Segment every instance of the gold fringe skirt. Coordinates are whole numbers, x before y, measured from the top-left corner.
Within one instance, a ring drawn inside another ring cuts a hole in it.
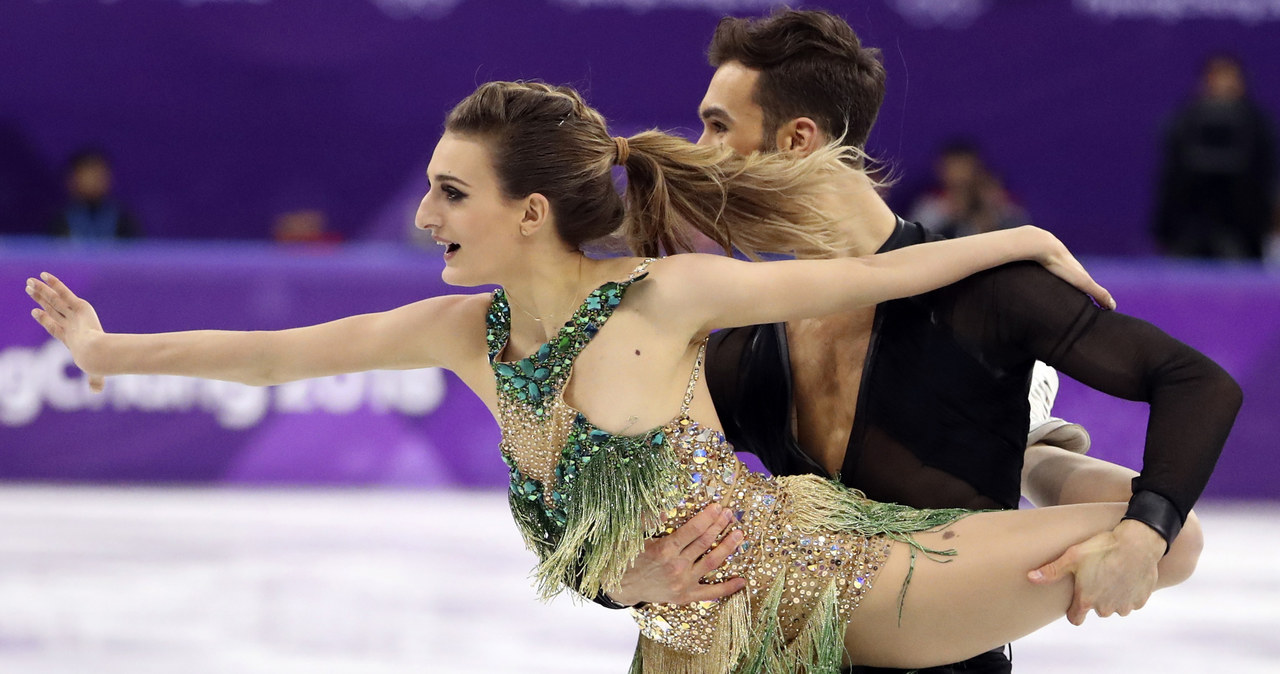
[[[739,576],[746,578],[747,588],[721,601],[685,605],[655,604],[632,610],[643,631],[631,669],[634,674],[704,674],[722,672],[740,674],[795,672],[838,674],[844,653],[844,629],[863,595],[870,590],[895,540],[906,543],[913,556],[918,549],[930,555],[947,555],[950,551],[929,550],[918,545],[911,534],[938,529],[969,513],[962,510],[921,510],[869,501],[860,493],[816,476],[769,478],[743,470],[722,496],[721,504],[735,511],[745,536],[743,545],[708,580],[716,582]],[[701,507],[695,504],[670,522],[669,531]]]

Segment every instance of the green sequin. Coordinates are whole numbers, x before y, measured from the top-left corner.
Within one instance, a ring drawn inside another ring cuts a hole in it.
[[[629,286],[648,274],[641,273],[623,282],[608,282],[593,291],[560,330],[559,336],[543,344],[531,356],[510,362],[496,360],[510,339],[510,304],[504,289],[495,290],[487,318],[487,341],[489,345],[489,356],[496,379],[499,394],[530,409],[535,417],[550,418],[546,406],[553,403],[568,378],[573,360],[590,341],[612,314]],[[580,414],[575,427],[583,432],[573,434],[576,440],[566,447],[556,471],[558,480],[564,475],[575,475],[607,444],[645,444],[646,439],[612,435],[594,428]],[[509,469],[512,491],[534,503],[547,503],[542,497],[545,487],[540,481],[524,476],[513,457],[504,453],[503,458]],[[562,525],[565,519],[564,495],[553,491],[549,506],[535,520],[548,520]],[[661,446],[662,434],[658,431],[656,436],[649,439],[651,446]],[[635,448],[617,447],[621,454],[631,454]]]

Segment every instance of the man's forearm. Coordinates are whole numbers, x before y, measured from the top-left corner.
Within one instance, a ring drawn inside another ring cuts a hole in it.
[[[1143,468],[1133,483],[1133,494],[1125,517],[1143,522],[1157,531],[1171,544],[1177,536],[1191,509],[1208,482],[1240,407],[1242,394],[1238,384],[1213,361],[1184,345],[1185,350],[1178,365],[1154,380],[1150,396],[1150,413]]]
[[[1234,380],[1212,360],[1141,320],[1117,314],[1087,309],[1079,336],[1049,362],[1070,376],[1098,390],[1127,399],[1147,402],[1150,407],[1142,469],[1131,485],[1133,493],[1126,518],[1144,522],[1172,544],[1191,509],[1203,491],[1213,471],[1241,404],[1241,390]]]

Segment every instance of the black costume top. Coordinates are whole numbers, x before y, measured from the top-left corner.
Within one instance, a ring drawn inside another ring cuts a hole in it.
[[[1213,361],[1144,321],[1096,307],[1087,296],[1034,263],[1016,263],[992,269],[928,294],[884,303],[877,306],[849,441],[839,480],[877,500],[924,507],[1017,508],[1028,424],[1030,372],[1037,358],[1094,389],[1119,397],[1151,403],[1143,470],[1134,480],[1128,518],[1144,521],[1171,542],[1206,485],[1241,403],[1241,391],[1233,379]],[[770,471],[778,475],[826,472],[800,449],[791,427],[792,383],[784,323],[723,330],[712,335],[707,364],[708,385],[725,432],[737,450],[755,453]],[[897,249],[933,238],[918,224],[901,221],[879,252]]]

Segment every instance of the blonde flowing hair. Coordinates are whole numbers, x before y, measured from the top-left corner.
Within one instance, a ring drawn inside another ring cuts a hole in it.
[[[572,249],[608,237],[621,237],[633,254],[648,256],[694,251],[693,231],[702,234],[728,253],[737,250],[752,258],[765,254],[820,256],[839,250],[840,242],[828,199],[836,194],[831,178],[840,172],[860,172],[866,158],[858,148],[833,144],[802,158],[776,153],[737,154],[728,148],[696,145],[684,139],[657,131],[645,131],[618,143],[609,135],[605,119],[571,88],[535,82],[489,82],[455,106],[446,120],[445,131],[481,138],[489,146],[502,191],[510,199],[541,193],[551,205],[560,238]],[[625,201],[615,186],[612,169],[620,158],[626,176]]]

